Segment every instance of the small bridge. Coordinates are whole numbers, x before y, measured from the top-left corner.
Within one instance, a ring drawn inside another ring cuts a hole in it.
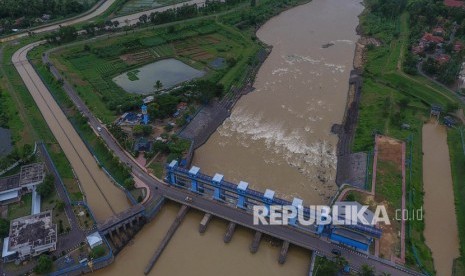
[[[99,223],[97,226],[99,233],[104,235],[108,234],[113,231],[117,231],[120,228],[125,228],[128,226],[130,227],[136,223],[139,223],[144,216],[145,207],[140,204],[137,204],[126,210],[122,212],[111,217],[102,223]]]

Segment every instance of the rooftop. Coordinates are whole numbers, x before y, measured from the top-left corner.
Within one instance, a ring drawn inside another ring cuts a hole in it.
[[[425,33],[422,38],[422,40],[426,41],[427,42],[441,43],[445,41],[444,40],[442,37],[436,36],[430,33]]]
[[[44,164],[42,163],[33,163],[35,164],[26,165],[21,167],[20,178],[20,184],[21,186],[26,185],[35,184],[43,181],[45,177],[45,173]]]
[[[444,5],[450,7],[465,7],[465,3],[464,1],[454,0],[444,0]]]
[[[23,255],[31,254],[35,252],[37,248],[42,248],[56,243],[57,239],[57,235],[56,224],[52,224],[52,211],[50,210],[38,214],[27,216],[13,220],[10,225],[9,239],[9,251],[18,251]]]
[[[15,175],[3,178],[0,179],[0,192],[2,192],[14,189],[19,188],[20,184],[20,175],[18,174],[16,175]]]

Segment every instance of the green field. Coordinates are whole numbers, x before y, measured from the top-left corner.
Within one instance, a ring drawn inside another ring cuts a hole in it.
[[[457,222],[460,240],[460,254],[461,256],[453,269],[457,271],[455,275],[464,275],[465,271],[465,199],[465,172],[464,168],[465,164],[465,130],[463,129],[452,129],[448,131],[448,143],[451,160],[451,167],[453,180],[455,200]]]
[[[112,122],[118,115],[127,110],[137,107],[143,96],[126,93],[112,81],[113,77],[127,71],[131,80],[137,80],[137,68],[143,65],[164,58],[174,57],[197,69],[207,70],[208,74],[204,78],[224,85],[227,90],[234,83],[238,82],[243,76],[250,59],[261,47],[236,30],[211,21],[206,21],[189,25],[179,25],[173,33],[163,28],[141,32],[88,43],[85,47],[80,43],[52,53],[51,58],[55,66],[60,69],[69,81],[74,84],[79,94],[95,114],[105,123]],[[236,64],[220,69],[212,69],[208,64],[219,57],[229,60],[234,60]],[[44,49],[38,48],[31,56],[38,56]]]

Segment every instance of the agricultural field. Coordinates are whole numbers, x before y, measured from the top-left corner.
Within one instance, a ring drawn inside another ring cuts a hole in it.
[[[97,40],[88,44],[77,43],[73,46],[52,52],[50,56],[52,62],[76,88],[81,97],[97,116],[105,123],[113,122],[118,115],[138,107],[143,96],[127,93],[112,81],[113,77],[126,71],[130,80],[137,80],[137,69],[143,65],[165,58],[175,58],[197,69],[207,72],[204,79],[223,84],[226,92],[235,81],[239,80],[250,58],[259,50],[260,46],[245,38],[237,31],[228,29],[212,21],[205,21],[194,25],[178,26],[175,30],[171,28],[150,30],[103,40]],[[224,67],[213,64],[219,60],[224,61]]]

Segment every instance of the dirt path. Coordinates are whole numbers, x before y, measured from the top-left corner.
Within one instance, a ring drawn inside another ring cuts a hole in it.
[[[424,192],[425,228],[424,232],[426,243],[431,248],[437,275],[451,275],[453,260],[459,256],[459,244],[457,222],[455,213],[454,198],[449,153],[447,142],[447,133],[444,126],[433,123],[423,125],[423,172]]]

